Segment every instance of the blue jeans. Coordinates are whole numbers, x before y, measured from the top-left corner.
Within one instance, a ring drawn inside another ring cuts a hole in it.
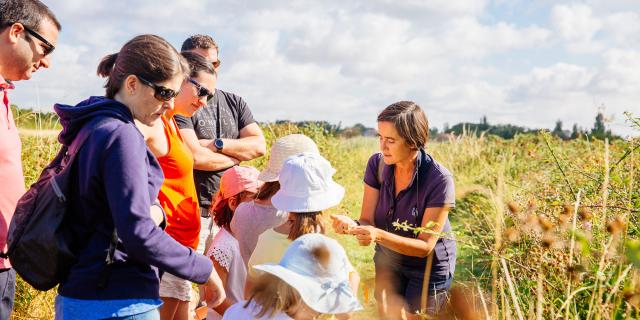
[[[0,320],[8,320],[12,311],[14,302],[15,290],[16,278],[16,274],[14,269],[5,269],[0,271]]]
[[[142,313],[143,314],[132,315],[124,317],[109,318],[108,320],[159,320],[160,318],[160,314],[158,309],[155,309],[150,311]]]

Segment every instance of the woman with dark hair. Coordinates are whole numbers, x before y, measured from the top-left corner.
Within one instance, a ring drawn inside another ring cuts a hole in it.
[[[98,74],[107,78],[106,97],[91,97],[75,106],[57,104],[54,108],[60,117],[63,129],[59,137],[61,143],[69,146],[84,127],[93,128],[78,155],[69,206],[74,228],[82,240],[76,252],[77,261],[71,268],[65,280],[59,286],[55,304],[57,319],[159,319],[158,307],[162,304],[158,294],[160,270],[197,283],[205,284],[207,301],[212,305],[220,304],[225,296],[218,276],[210,260],[178,242],[163,231],[151,216],[163,218],[162,207],[156,199],[164,178],[160,166],[134,122],[151,127],[161,122],[162,115],[173,108],[174,101],[189,69],[177,51],[162,38],[152,35],[140,35],[127,42],[119,52],[105,57],[98,66]],[[111,263],[105,263],[105,257],[113,258]],[[105,254],[114,249],[115,254]]]
[[[419,106],[413,102],[402,101],[393,104],[384,109],[377,118],[381,152],[375,154],[369,159],[365,174],[364,194],[360,218],[355,220],[343,215],[332,215],[333,227],[337,233],[355,235],[361,246],[367,246],[375,242],[375,257],[376,285],[375,292],[380,316],[385,319],[400,319],[403,307],[411,320],[421,308],[421,299],[424,292],[428,292],[426,311],[433,315],[446,300],[446,294],[452,282],[456,258],[456,241],[437,235],[451,230],[447,212],[455,205],[454,181],[452,174],[425,151],[429,131],[427,118]],[[393,225],[395,221],[405,222],[415,227],[423,227],[433,231],[416,234],[411,230],[398,228]],[[432,259],[432,267],[428,270],[428,259]],[[382,296],[387,296],[384,303]]]
[[[215,87],[216,73],[212,65],[204,58],[194,53],[187,52],[181,54],[190,68],[189,75],[181,85],[179,93],[175,99],[174,107],[168,110],[160,117],[160,121],[148,126],[136,120],[136,124],[142,133],[149,148],[156,157],[163,171],[165,178],[159,192],[158,199],[167,217],[165,232],[183,245],[196,250],[198,245],[200,229],[200,216],[193,174],[193,157],[190,150],[184,145],[183,140],[173,116],[177,114],[190,118],[199,108],[205,106]],[[169,273],[164,273],[160,283],[160,296],[163,302],[160,312],[161,319],[172,320],[189,320],[189,303],[191,299],[191,283],[187,280],[175,276]]]

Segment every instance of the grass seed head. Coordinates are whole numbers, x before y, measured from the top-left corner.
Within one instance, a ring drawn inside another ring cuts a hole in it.
[[[506,240],[512,243],[518,242],[520,239],[520,232],[514,227],[510,227],[505,230],[505,232],[504,236]]]
[[[592,216],[591,210],[589,208],[585,207],[580,207],[578,210],[578,214],[581,220],[587,221],[591,220]]]
[[[538,222],[543,231],[548,231],[552,229],[554,225],[553,224],[547,217],[540,215],[542,216],[538,216]]]
[[[626,227],[626,223],[623,221],[621,217],[616,217],[616,218],[612,220],[607,223],[607,231],[611,234],[615,236],[624,231]]]
[[[563,206],[563,210],[562,214],[565,215],[571,216],[573,214],[574,210],[572,205],[568,204],[564,204]]]
[[[521,211],[520,207],[515,202],[511,201],[510,201],[507,205],[510,212],[515,215]]]

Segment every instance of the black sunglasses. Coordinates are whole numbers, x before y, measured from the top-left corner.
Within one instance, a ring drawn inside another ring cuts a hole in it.
[[[213,93],[199,83],[193,79],[189,77],[187,80],[195,86],[198,91],[197,95],[199,96],[197,97],[202,97],[206,96],[207,97],[207,101],[210,101],[213,97],[214,96]]]
[[[136,75],[137,78],[144,84],[154,89],[154,96],[157,100],[162,101],[169,101],[174,98],[179,94],[179,90],[177,91],[174,90],[166,87],[157,85],[147,80],[140,76]]]
[[[35,31],[23,25],[23,27],[27,33],[39,40],[44,44],[43,52],[44,56],[46,56],[50,54],[55,50],[55,46],[52,44],[41,35]]]

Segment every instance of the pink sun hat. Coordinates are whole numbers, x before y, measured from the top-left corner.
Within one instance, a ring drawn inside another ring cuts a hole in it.
[[[212,207],[215,208],[220,201],[228,199],[242,192],[247,191],[256,193],[264,182],[258,180],[258,176],[260,173],[256,168],[248,166],[234,166],[225,171],[221,178],[220,185],[220,189],[216,195]]]

